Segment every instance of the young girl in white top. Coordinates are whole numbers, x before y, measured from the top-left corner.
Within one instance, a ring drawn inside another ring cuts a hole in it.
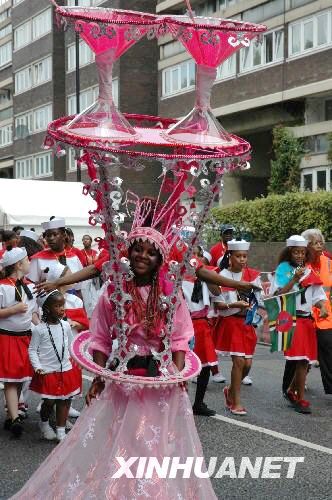
[[[81,393],[81,377],[80,370],[73,366],[70,359],[69,346],[72,339],[72,333],[68,322],[62,320],[65,312],[65,299],[59,291],[55,290],[47,295],[38,299],[43,311],[42,321],[33,331],[29,351],[30,360],[35,372],[29,389],[40,394],[43,399],[40,413],[41,421],[40,425],[42,437],[48,440],[56,439],[61,442],[65,437],[65,427],[71,402],[71,398]],[[49,424],[49,418],[55,404],[56,406],[56,435]]]
[[[0,280],[0,381],[4,382],[4,392],[9,418],[5,421],[4,428],[11,431],[14,436],[18,437],[22,434],[23,426],[18,413],[18,401],[22,388],[23,382],[31,379],[32,369],[29,360],[28,351],[31,335],[31,326],[32,320],[37,324],[38,320],[36,300],[33,295],[33,284],[24,278],[29,272],[29,260],[25,249],[16,247],[5,252],[0,263],[4,270],[5,278]]]
[[[254,354],[257,341],[256,333],[252,324],[246,324],[246,314],[251,305],[249,296],[242,295],[234,289],[227,290],[223,286],[221,296],[212,299],[215,305],[216,310],[221,318],[216,328],[215,337],[216,351],[221,354],[229,354],[232,358],[232,362],[231,383],[229,387],[225,387],[224,392],[226,408],[230,410],[233,414],[242,416],[247,414],[246,409],[241,405],[240,396],[241,382],[248,374],[251,367],[253,354]],[[220,275],[238,281],[245,280],[252,283],[254,288],[261,288],[261,283],[259,277],[260,272],[254,269],[247,267],[247,259],[250,243],[244,240],[232,240],[228,242],[229,260],[229,268],[221,270]],[[256,295],[255,300],[259,299],[259,292],[255,292]]]

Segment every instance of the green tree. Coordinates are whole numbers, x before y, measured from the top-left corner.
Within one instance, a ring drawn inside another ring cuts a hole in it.
[[[278,126],[273,129],[273,147],[275,159],[271,161],[271,175],[268,189],[270,194],[284,194],[290,191],[297,190],[300,186],[300,163],[303,153],[304,153],[302,141],[294,137],[292,133],[286,127]]]

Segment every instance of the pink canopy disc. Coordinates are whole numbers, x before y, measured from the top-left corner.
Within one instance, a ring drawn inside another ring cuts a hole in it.
[[[185,366],[182,371],[176,374],[171,373],[165,376],[161,375],[156,377],[148,377],[133,375],[123,372],[112,371],[101,367],[92,360],[88,353],[89,344],[93,341],[93,336],[87,330],[77,335],[71,345],[71,352],[72,356],[77,363],[85,369],[89,371],[105,378],[115,383],[121,383],[132,384],[158,388],[158,387],[165,386],[172,384],[178,384],[189,380],[198,375],[201,370],[201,363],[198,357],[192,351],[188,351],[185,356]]]
[[[66,22],[70,21],[74,27],[75,31],[79,33],[82,40],[87,43],[96,56],[95,62],[97,67],[99,82],[99,95],[97,101],[74,118],[65,126],[68,131],[77,135],[93,137],[102,137],[114,140],[125,141],[137,137],[137,133],[117,108],[113,100],[112,89],[112,72],[114,62],[131,47],[149,32],[149,37],[157,36],[159,26],[163,24],[162,19],[155,15],[117,9],[70,7],[56,6],[56,13],[59,19]]]
[[[165,16],[165,21],[168,28],[173,37],[179,40],[196,62],[196,101],[193,110],[181,120],[164,133],[165,138],[170,141],[181,142],[211,146],[231,146],[236,147],[238,143],[238,138],[228,133],[213,114],[210,103],[212,88],[217,76],[217,67],[224,61],[241,48],[249,46],[252,39],[266,30],[265,26],[251,23],[214,18],[196,17],[190,9],[189,15],[175,16]]]

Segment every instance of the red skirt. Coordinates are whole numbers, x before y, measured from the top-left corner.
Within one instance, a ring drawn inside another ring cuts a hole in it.
[[[42,398],[51,399],[67,399],[81,393],[82,385],[82,376],[81,369],[75,366],[71,369],[64,372],[54,372],[43,375],[34,374],[30,386],[30,390],[40,394]]]
[[[31,336],[30,334],[18,335],[12,335],[6,334],[0,331],[0,381],[5,382],[23,382],[31,379],[33,374],[33,370],[29,360],[28,349],[30,342]]]
[[[214,367],[218,367],[218,362],[213,340],[211,326],[206,318],[201,319],[192,319],[193,322],[195,338],[194,352],[199,358],[203,367],[207,366]]]
[[[248,358],[252,358],[255,351],[257,340],[255,329],[250,325],[244,325],[245,318],[236,316],[225,316],[227,317],[222,317],[218,323],[215,333],[215,339],[216,351],[221,354],[226,354]]]
[[[291,346],[284,354],[286,359],[293,360],[306,360],[310,362],[317,360],[317,341],[316,332],[312,318],[302,318],[296,317],[296,325],[292,340]]]

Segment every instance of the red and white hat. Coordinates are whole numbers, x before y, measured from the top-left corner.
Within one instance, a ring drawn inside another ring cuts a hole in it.
[[[25,248],[23,247],[16,247],[12,249],[5,252],[0,262],[0,265],[4,268],[13,265],[27,257],[27,252]]]
[[[21,238],[23,236],[27,238],[29,238],[37,242],[39,238],[39,236],[36,232],[29,230],[22,230],[20,233]]]

